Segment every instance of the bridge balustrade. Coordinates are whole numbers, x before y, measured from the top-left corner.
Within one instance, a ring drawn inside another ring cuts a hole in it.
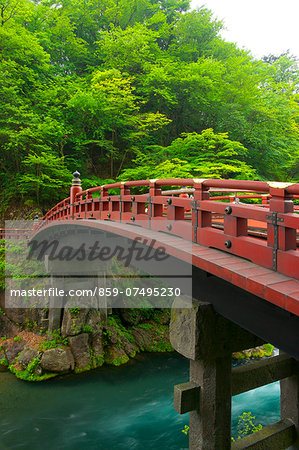
[[[294,208],[294,198],[299,198],[299,184],[255,181],[204,179],[167,179],[120,182],[92,188],[82,191],[79,176],[74,178],[70,197],[60,202],[45,215],[39,227],[44,226],[48,221],[61,220],[107,220],[137,224],[143,227],[161,231],[183,238],[189,234],[185,230],[192,228],[192,241],[203,246],[212,247],[249,260],[261,266],[298,279],[299,269],[299,254],[297,250],[296,233],[299,228],[299,216]],[[166,187],[178,187],[177,193],[186,192],[192,194],[189,198],[176,196],[176,191],[166,195],[162,192]],[[259,199],[262,204],[248,204],[241,202],[248,199]],[[218,195],[227,191],[238,193],[234,197]]]

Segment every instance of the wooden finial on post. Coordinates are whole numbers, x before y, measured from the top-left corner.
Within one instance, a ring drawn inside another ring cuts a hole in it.
[[[80,173],[77,171],[76,170],[73,174],[74,178],[72,180],[72,184],[70,190],[70,208],[71,206],[70,212],[71,210],[70,217],[71,219],[74,218],[75,212],[75,208],[74,204],[76,200],[76,194],[82,192],[81,181],[80,177]]]

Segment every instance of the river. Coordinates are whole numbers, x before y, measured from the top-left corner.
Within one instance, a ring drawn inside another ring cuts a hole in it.
[[[188,422],[188,414],[180,416],[173,408],[173,385],[188,381],[188,361],[178,354],[142,354],[127,364],[119,367],[106,366],[96,370],[78,375],[71,375],[50,380],[40,383],[30,383],[19,380],[7,372],[0,373],[0,404],[1,408],[0,427],[0,449],[53,450],[95,450],[140,449],[171,450],[188,449],[188,438],[181,431]],[[235,433],[238,415],[245,411],[251,411],[256,417],[256,423],[266,425],[279,420],[279,382],[233,397],[232,416],[233,433]]]

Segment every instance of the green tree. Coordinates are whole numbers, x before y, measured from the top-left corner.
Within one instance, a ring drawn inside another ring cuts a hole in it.
[[[212,129],[206,129],[201,134],[193,133],[185,133],[179,138],[173,141],[169,147],[161,147],[157,146],[148,148],[147,152],[139,154],[135,162],[135,168],[130,168],[125,170],[120,177],[121,180],[138,179],[143,178],[170,178],[175,177],[182,178],[195,177],[249,179],[253,179],[256,175],[256,171],[244,161],[247,151],[241,143],[229,140],[227,133],[223,133],[215,134]]]
[[[38,205],[45,205],[50,206],[53,200],[57,202],[66,196],[71,177],[70,173],[65,166],[63,158],[54,156],[54,155],[41,152],[40,156],[34,153],[29,154],[23,161],[22,163],[26,168],[26,173],[17,177],[20,184],[20,191],[24,196],[28,196],[35,199]]]

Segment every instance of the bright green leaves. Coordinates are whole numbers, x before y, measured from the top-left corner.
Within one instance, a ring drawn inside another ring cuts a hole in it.
[[[193,178],[193,166],[189,163],[187,161],[183,161],[177,158],[168,159],[160,163],[154,164],[154,160],[148,163],[146,158],[143,159],[139,158],[135,168],[131,168],[125,169],[119,179],[123,181],[130,180],[154,179],[181,178]]]
[[[169,147],[154,147],[148,148],[147,152],[139,155],[135,162],[137,167],[126,169],[120,178],[121,180],[138,179],[142,175],[146,175],[146,178],[187,178],[196,176],[212,178],[225,178],[252,179],[257,176],[255,170],[244,161],[246,157],[247,151],[241,143],[228,139],[227,133],[214,133],[212,129],[203,130],[201,134],[195,133],[185,133],[179,138],[173,141]]]
[[[120,71],[115,69],[104,71],[98,71],[94,73],[91,83],[91,87],[94,93],[101,98],[101,99],[105,104],[103,109],[114,115],[118,115],[138,109],[136,102],[136,97],[133,93],[134,88],[131,86],[132,78],[122,75]]]
[[[136,74],[144,70],[144,66],[146,62],[151,62],[152,64],[159,55],[160,51],[156,41],[158,33],[149,29],[145,25],[137,24],[133,27],[128,27],[125,29],[111,27],[113,28],[109,31],[100,32],[98,44],[99,48],[97,53],[99,58],[104,62],[105,67],[110,68],[117,68],[122,71],[125,71]]]
[[[18,178],[20,185],[20,190],[26,197],[35,198],[38,205],[43,204],[49,204],[50,200],[58,202],[63,197],[67,195],[67,187],[70,182],[71,176],[64,164],[63,158],[57,157],[52,154],[41,152],[40,155],[35,153],[31,153],[24,159],[22,163],[26,168],[26,172]]]
[[[211,56],[213,46],[212,44],[218,33],[222,27],[222,22],[215,20],[213,20],[211,11],[205,8],[201,8],[181,15],[173,31],[173,38],[170,48],[170,52],[174,54],[181,59],[185,61],[197,61],[198,58],[204,56]]]
[[[28,20],[32,14],[33,6],[30,0],[0,0],[0,25],[1,27],[9,25],[16,21]]]
[[[134,79],[123,74],[117,68],[104,71],[96,71],[93,75],[90,83],[85,83],[78,88],[68,103],[68,119],[73,128],[77,149],[81,152],[86,152],[94,167],[99,167],[98,173],[103,179],[108,172],[111,178],[118,174],[129,150],[141,145],[151,132],[159,129],[170,121],[162,114],[153,112],[145,113],[140,112],[141,99],[135,95],[135,89],[132,85]]]
[[[212,12],[205,8],[191,11],[187,0],[46,0],[41,1],[19,0],[0,0],[0,179],[6,199],[23,195],[47,205],[62,194],[58,180],[65,180],[66,172],[78,168],[84,180],[93,185],[108,179],[153,178],[201,176],[206,177],[260,178],[283,180],[298,180],[299,133],[298,68],[295,59],[286,53],[278,57],[271,55],[260,61],[255,60],[249,53],[220,38],[221,22],[213,18]],[[53,172],[56,163],[60,173]]]

